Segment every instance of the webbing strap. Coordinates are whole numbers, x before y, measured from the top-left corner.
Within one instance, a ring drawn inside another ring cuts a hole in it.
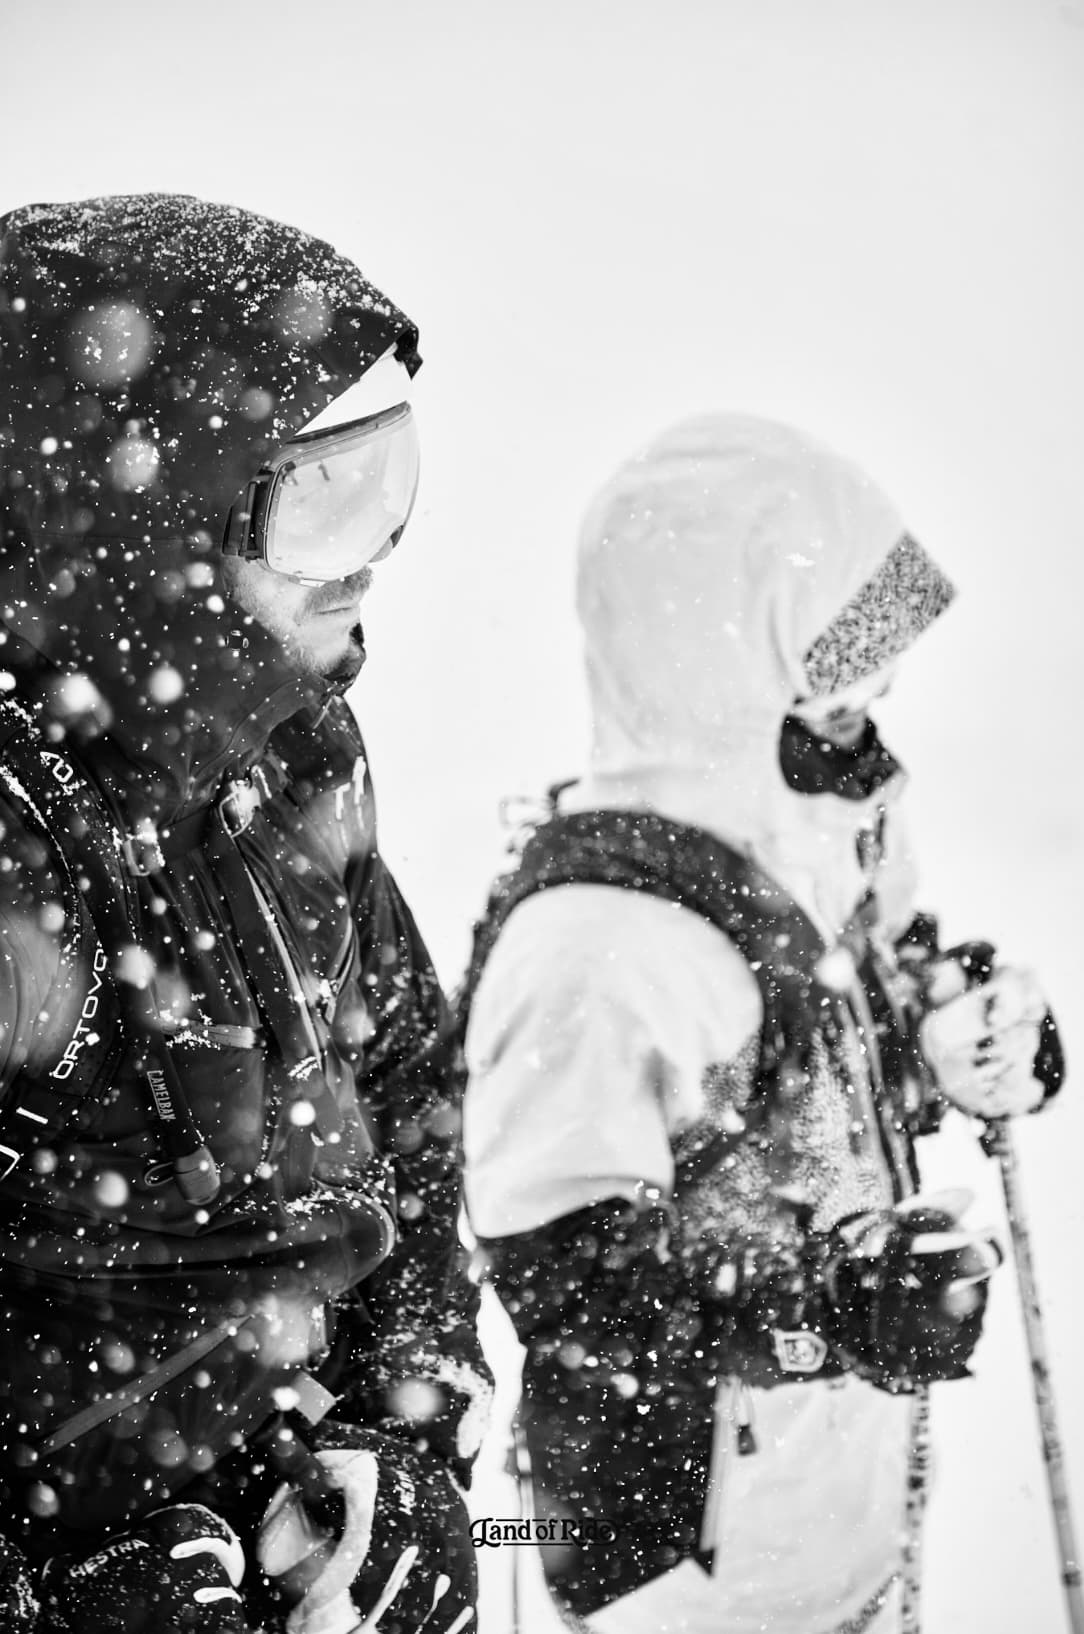
[[[308,1003],[294,959],[272,909],[220,813],[214,813],[205,842],[208,858],[213,862],[231,912],[239,946],[291,1080],[301,1086],[313,1106],[317,1128],[324,1139],[341,1132],[344,1123],[324,1072],[331,1037],[327,1026]]]
[[[239,1319],[224,1320],[213,1329],[201,1335],[148,1372],[98,1400],[65,1421],[36,1447],[40,1456],[46,1457],[60,1450],[159,1389],[233,1338],[241,1328],[255,1320],[252,1316]]]

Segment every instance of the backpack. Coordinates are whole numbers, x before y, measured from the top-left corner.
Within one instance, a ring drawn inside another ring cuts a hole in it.
[[[830,1049],[839,1043],[846,1022],[843,996],[819,978],[818,969],[827,947],[819,931],[797,903],[756,863],[710,832],[645,811],[604,809],[549,816],[528,835],[515,866],[497,879],[474,933],[471,957],[457,1003],[460,1034],[465,1037],[473,997],[497,938],[514,909],[536,892],[574,883],[611,885],[672,901],[700,915],[731,939],[756,980],[763,1010],[759,1053],[751,1100],[743,1130],[716,1132],[682,1159],[678,1188],[690,1185],[715,1166],[769,1116],[796,1080],[809,1074],[814,1037],[821,1036]]]

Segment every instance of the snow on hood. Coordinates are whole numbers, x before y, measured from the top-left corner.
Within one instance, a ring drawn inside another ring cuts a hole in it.
[[[108,742],[120,749],[142,790],[153,773],[155,814],[170,817],[207,797],[226,765],[255,757],[273,726],[313,700],[318,684],[300,681],[277,642],[233,612],[222,588],[219,550],[229,507],[267,455],[358,379],[392,346],[413,374],[418,365],[416,328],[348,261],[320,240],[251,212],[182,195],[150,194],[28,206],[0,219],[0,666],[14,672],[20,691],[71,725],[108,721]]]
[[[796,696],[831,690],[895,656],[947,605],[952,589],[922,549],[909,539],[895,506],[855,465],[795,429],[749,416],[730,414],[693,418],[667,431],[619,469],[592,502],[581,531],[577,590],[592,719],[591,771],[566,802],[573,806],[647,804],[681,820],[701,823],[745,848],[831,921],[850,911],[830,878],[853,852],[854,829],[866,816],[864,803],[799,795],[786,787],[779,766],[780,726]]]

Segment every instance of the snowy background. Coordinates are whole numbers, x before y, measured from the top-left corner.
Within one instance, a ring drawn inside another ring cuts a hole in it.
[[[918,648],[881,720],[913,776],[912,818],[925,864],[925,896],[952,938],[983,934],[1042,971],[1075,1061],[1084,1060],[1080,1006],[1084,763],[1078,744],[1084,586],[1084,0],[384,0],[2,1],[4,153],[0,207],[109,192],[171,189],[242,204],[315,231],[347,252],[419,322],[426,365],[416,390],[426,461],[419,513],[367,605],[370,662],[357,692],[381,799],[383,846],[405,885],[446,979],[454,982],[499,847],[498,800],[576,770],[585,740],[570,578],[576,525],[586,499],[617,459],[672,419],[706,408],[743,408],[795,421],[860,460],[900,502],[914,531],[959,583],[961,600]],[[1065,1624],[1012,1277],[1002,1273],[973,1384],[943,1388],[935,1405],[940,1477],[929,1538],[926,1634],[1059,1634]],[[1078,1080],[1055,1111],[1018,1134],[1078,1513],[1084,1527],[1084,1395],[1081,1391],[1084,1108]],[[996,1175],[961,1122],[942,1139],[929,1176],[972,1184],[982,1218],[999,1219]],[[493,1555],[483,1634],[507,1634],[501,1562]],[[493,1452],[479,1490],[487,1512],[511,1513]]]

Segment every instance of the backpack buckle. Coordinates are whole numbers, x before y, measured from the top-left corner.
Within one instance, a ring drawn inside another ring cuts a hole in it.
[[[161,848],[157,832],[151,823],[135,832],[121,836],[121,851],[125,865],[129,873],[138,877],[146,877],[165,868],[165,858]]]
[[[226,784],[217,807],[230,838],[235,838],[249,827],[263,800],[263,795],[250,779],[235,779]]]

